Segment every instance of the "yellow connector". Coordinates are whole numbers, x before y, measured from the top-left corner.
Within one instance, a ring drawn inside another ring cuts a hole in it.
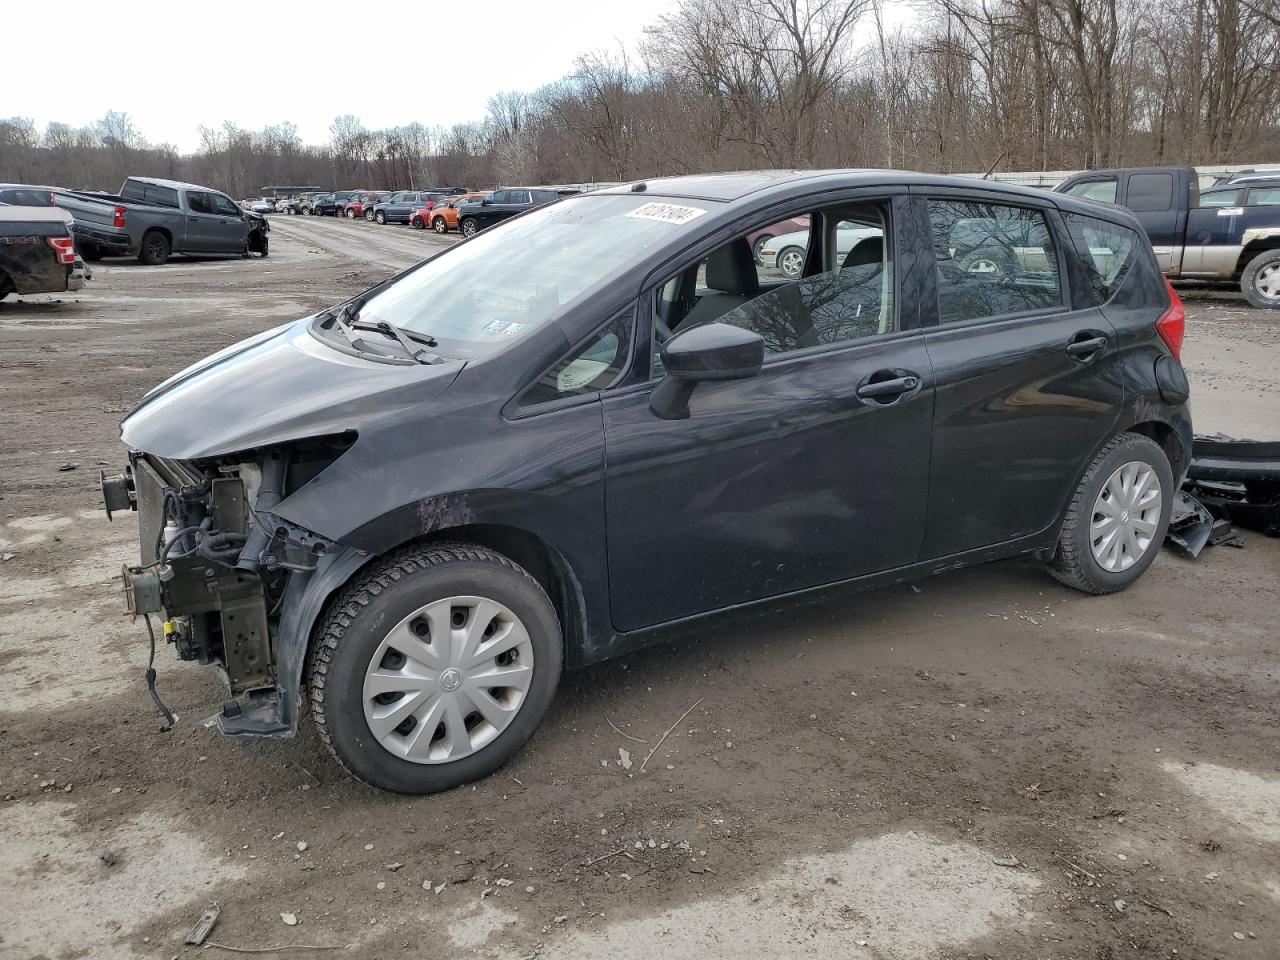
[[[173,620],[170,619],[163,622],[163,633],[167,636],[176,632],[177,626]]]

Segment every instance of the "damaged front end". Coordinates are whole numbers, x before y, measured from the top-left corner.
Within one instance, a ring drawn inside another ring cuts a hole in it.
[[[343,551],[339,544],[289,523],[272,513],[276,506],[338,458],[354,441],[354,434],[342,434],[279,445],[249,454],[179,461],[132,450],[125,473],[101,479],[107,514],[126,509],[137,510],[140,530],[140,562],[122,571],[127,610],[136,617],[156,615],[163,621],[163,635],[174,647],[179,659],[217,666],[231,694],[216,721],[224,733],[265,736],[290,735],[296,728],[296,704],[301,663],[298,643],[282,643],[282,622],[287,633],[286,611],[297,611],[317,570],[331,567]]]

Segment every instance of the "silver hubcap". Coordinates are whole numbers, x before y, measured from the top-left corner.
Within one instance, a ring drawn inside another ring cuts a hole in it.
[[[1255,277],[1254,286],[1259,294],[1268,299],[1280,299],[1280,263],[1273,263],[1262,268]]]
[[[781,268],[784,273],[789,276],[798,276],[803,268],[803,255],[797,252],[792,251],[783,255],[782,259]]]
[[[1146,463],[1136,461],[1123,464],[1111,475],[1095,501],[1090,524],[1090,539],[1093,558],[1107,572],[1122,572],[1140,560],[1151,547],[1158,528],[1162,504],[1162,493],[1159,480],[1154,470]]]
[[[396,625],[374,652],[366,672],[363,688],[364,712],[369,729],[380,744],[392,754],[415,763],[433,764],[454,761],[483,749],[508,727],[523,705],[533,676],[534,656],[531,640],[521,621],[506,606],[485,598],[467,596],[442,599],[424,606]]]

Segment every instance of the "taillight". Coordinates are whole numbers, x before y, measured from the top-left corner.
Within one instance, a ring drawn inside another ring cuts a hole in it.
[[[1185,331],[1185,313],[1183,305],[1177,293],[1166,278],[1166,285],[1170,298],[1170,304],[1167,310],[1160,316],[1155,325],[1156,331],[1168,347],[1174,358],[1180,361],[1180,353]]]
[[[48,237],[48,245],[55,251],[58,263],[66,265],[73,264],[75,260],[74,243],[73,239],[69,237]]]
[[[122,206],[116,206],[114,209],[113,227],[120,229],[125,227],[126,208]]]

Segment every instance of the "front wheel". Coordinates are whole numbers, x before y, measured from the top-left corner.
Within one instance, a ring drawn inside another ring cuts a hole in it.
[[[311,714],[327,747],[351,774],[378,788],[420,795],[452,788],[493,773],[523,746],[545,715],[557,687],[563,659],[560,622],[543,588],[522,568],[495,551],[463,543],[440,543],[402,550],[379,562],[339,595],[319,628],[310,658]]]
[[[354,220],[356,217],[356,213],[354,209],[348,208],[345,214],[346,218]]]
[[[1260,254],[1249,262],[1243,273],[1240,282],[1242,292],[1250,304],[1256,307],[1266,309],[1280,309],[1280,250],[1271,250]]]
[[[436,217],[433,221],[432,225],[435,233],[442,235],[446,234],[448,231],[448,224],[444,217]]]
[[[777,256],[776,262],[780,270],[787,279],[795,279],[800,277],[803,270],[805,259],[805,251],[802,247],[792,246],[784,249]]]
[[[374,219],[378,224],[383,225],[386,223],[386,216],[382,211],[378,211],[375,215]]]
[[[1083,592],[1100,595],[1123,590],[1139,578],[1155,559],[1167,531],[1175,490],[1171,467],[1165,450],[1146,436],[1124,432],[1105,445],[1086,471],[1066,511],[1055,552],[1049,563],[1050,572],[1061,582]]]

